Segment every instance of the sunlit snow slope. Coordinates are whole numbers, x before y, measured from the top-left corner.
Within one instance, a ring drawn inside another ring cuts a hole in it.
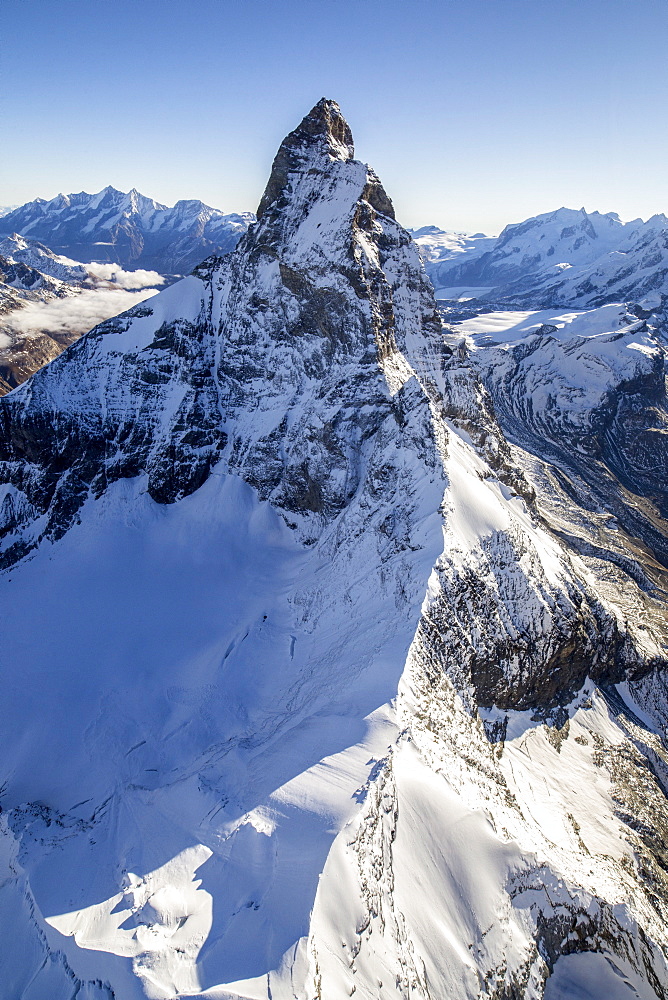
[[[206,261],[193,275],[90,333],[0,403],[1,607],[6,639],[2,670],[0,897],[0,997],[5,1000],[207,997],[218,998],[433,1000],[667,996],[666,861],[665,638],[658,623],[641,632],[606,577],[609,559],[588,564],[542,511],[493,414],[491,401],[464,344],[448,347],[418,253],[373,170],[353,159],[352,135],[335,102],[322,100],[280,147],[255,223],[232,254]],[[642,591],[642,580],[626,573],[623,586]]]

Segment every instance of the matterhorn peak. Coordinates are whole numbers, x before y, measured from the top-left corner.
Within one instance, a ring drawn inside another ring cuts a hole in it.
[[[287,136],[282,146],[320,143],[325,142],[329,153],[333,158],[346,160],[354,157],[354,150],[352,132],[341,112],[339,105],[331,99],[322,98],[302,121],[296,130]]]
[[[278,202],[283,206],[283,195],[287,187],[290,174],[303,171],[314,158],[323,158],[327,161],[338,160],[345,162],[355,157],[352,133],[337,103],[323,97],[303,119],[297,128],[287,135],[281,144],[274,160],[270,177],[257,212],[258,220],[262,217],[268,208]]]
[[[264,244],[284,241],[288,233],[294,234],[308,216],[313,216],[312,235],[320,245],[326,229],[338,228],[341,221],[337,216],[354,188],[358,189],[348,207],[361,198],[375,211],[394,220],[394,209],[377,176],[371,168],[355,159],[352,133],[336,102],[323,98],[282,142],[273,162],[271,174],[257,211],[257,220],[262,224]],[[325,215],[316,222],[314,216],[323,211]],[[311,242],[304,231],[302,235],[307,242]],[[343,191],[349,194],[341,198]]]
[[[640,391],[658,411],[664,356],[618,304],[602,338],[587,314],[576,338],[537,337],[533,313],[524,340],[467,349],[474,335],[442,325],[419,253],[372,169],[354,158],[351,133],[334,101],[322,100],[281,145],[256,223],[226,255],[214,254],[182,280],[97,327],[0,401],[0,608],[16,639],[0,664],[0,926],[13,947],[0,950],[0,1000],[187,997],[418,1000],[668,997],[668,886],[664,863],[668,810],[664,789],[667,641],[658,557],[635,529],[641,515],[617,471],[623,446],[654,478],[641,503],[654,503],[662,421],[638,435]],[[494,254],[508,274],[545,230],[551,268],[567,247],[588,260],[576,211],[508,227]],[[91,219],[116,219],[125,201],[99,205],[94,197]],[[609,401],[592,411],[591,371]],[[614,441],[614,463],[603,465],[603,433]],[[518,441],[511,451],[489,399]],[[640,361],[623,362],[624,329]],[[488,390],[477,373],[502,369]]]

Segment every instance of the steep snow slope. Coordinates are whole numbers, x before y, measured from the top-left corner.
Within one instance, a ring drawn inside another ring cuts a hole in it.
[[[456,245],[445,244],[440,236],[424,234],[420,240],[426,268],[440,298],[458,298],[463,295],[494,301],[512,301],[532,308],[565,305],[584,307],[629,300],[636,301],[668,291],[668,219],[659,214],[645,222],[638,220],[623,224],[614,213],[605,215],[562,208],[555,212],[542,215],[506,227],[498,238],[471,238]]]
[[[14,946],[0,953],[0,997],[176,997],[423,1000],[537,997],[592,981],[591,953],[606,963],[606,988],[664,998],[668,989],[665,860],[665,637],[660,623],[627,621],[622,598],[643,584],[605,557],[590,565],[542,518],[463,345],[447,346],[416,246],[396,222],[391,204],[373,170],[353,159],[352,136],[335,103],[323,99],[281,145],[255,223],[233,252],[89,334],[0,403],[0,457],[3,472],[0,601],[13,642],[1,676],[7,704],[0,734],[3,796],[0,919]],[[604,587],[611,566],[621,584]]]
[[[16,232],[32,240],[39,240],[58,252],[85,262],[99,261],[116,263],[125,267],[154,269],[163,274],[186,274],[210,253],[223,253],[232,249],[253,219],[249,213],[227,215],[196,200],[180,200],[171,209],[142,195],[134,189],[125,194],[109,186],[96,194],[61,194],[48,201],[39,198],[0,217],[0,235]]]

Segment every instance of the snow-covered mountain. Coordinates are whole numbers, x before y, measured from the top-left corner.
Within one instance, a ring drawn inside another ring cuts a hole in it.
[[[490,237],[481,233],[471,234],[449,230],[443,230],[436,226],[429,225],[416,229],[409,229],[408,231],[420,249],[421,256],[425,265],[432,264],[439,264],[445,261],[469,260],[494,247],[496,243],[496,237]]]
[[[122,316],[101,325],[0,402],[1,601],[11,655],[2,663],[0,926],[11,948],[0,949],[0,997],[138,998],[458,1000],[666,997],[668,986],[666,567],[650,544],[665,525],[650,496],[631,493],[621,480],[620,423],[608,422],[599,468],[619,509],[637,507],[632,525],[593,502],[559,454],[536,458],[528,431],[562,434],[545,393],[518,415],[529,430],[509,446],[479,374],[495,366],[477,329],[444,329],[415,244],[395,220],[391,202],[372,169],[354,159],[351,131],[334,102],[323,99],[281,145],[254,224],[234,249]],[[629,398],[651,383],[657,408],[666,404],[653,380],[658,339],[618,314],[623,323],[588,350],[586,322],[562,337],[556,316],[542,333],[504,333],[498,353],[532,336],[547,337],[567,356],[608,359],[619,392]],[[592,428],[574,419],[563,452],[591,447]],[[577,399],[579,368],[572,364],[558,389]],[[625,377],[634,349],[641,359],[632,381]],[[495,380],[514,394],[512,370]]]
[[[43,277],[36,277],[34,281],[19,280],[20,287],[35,288],[45,285],[45,276],[73,285],[82,283],[90,279],[91,274],[82,263],[70,260],[56,254],[47,247],[37,241],[27,240],[15,232],[0,241],[0,257],[17,265],[21,265],[32,270]]]
[[[96,194],[79,193],[67,195],[61,194],[48,201],[40,198],[17,208],[0,217],[0,235],[16,232],[32,240],[41,241],[56,252],[83,262],[109,262],[119,264],[124,268],[146,268],[165,274],[185,274],[212,253],[222,254],[232,249],[254,218],[250,213],[226,214],[197,200],[180,200],[171,209],[144,196],[134,189],[125,194],[109,186]]]
[[[153,294],[156,287],[164,283],[163,277],[156,272],[138,270],[129,272],[110,264],[84,264],[56,254],[43,244],[14,234],[0,241],[0,396],[19,385],[94,325],[123,311]]]
[[[583,308],[621,301],[638,301],[648,296],[668,295],[668,218],[659,214],[645,222],[637,220],[623,224],[614,213],[604,214],[562,209],[507,226],[498,238],[480,237],[460,238],[457,242],[445,239],[439,229],[432,233],[424,232],[419,239],[427,271],[435,287],[437,296],[443,298],[476,298],[500,302],[509,301],[532,308],[566,305]]]

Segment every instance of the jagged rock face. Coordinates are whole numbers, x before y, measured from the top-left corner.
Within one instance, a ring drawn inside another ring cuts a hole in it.
[[[401,420],[401,405],[392,402],[378,357],[390,368],[397,353],[396,334],[431,339],[440,327],[414,247],[400,228],[366,201],[367,194],[385,208],[389,203],[374,174],[352,159],[351,147],[338,144],[336,123],[323,120],[321,133],[310,124],[292,134],[282,147],[263,201],[261,219],[234,254],[210,262],[165,293],[157,305],[147,304],[94,330],[29,387],[2,402],[3,440],[0,450],[8,474],[46,521],[45,536],[56,537],[68,526],[90,489],[96,496],[117,479],[147,472],[149,494],[159,502],[171,502],[198,489],[220,457],[250,484],[313,534],[344,507],[360,487],[362,447],[391,412]],[[78,405],[54,413],[66,378],[76,378]],[[403,258],[398,287],[384,275],[395,255]],[[294,187],[287,210],[276,176]],[[117,361],[121,368],[115,385],[107,385],[109,366]],[[408,368],[395,378],[395,390],[412,371]],[[4,556],[25,552],[23,542]],[[445,358],[450,349],[439,343],[438,349]]]
[[[354,994],[386,1000],[539,1000],[565,961],[605,955],[616,986],[628,979],[643,997],[667,995],[666,888],[661,841],[647,830],[647,801],[668,830],[665,794],[665,654],[657,628],[644,637],[625,614],[644,586],[605,555],[590,563],[566,543],[536,494],[534,469],[511,449],[494,416],[493,403],[465,349],[448,347],[416,246],[397,222],[377,176],[353,157],[351,133],[334,101],[322,100],[281,146],[254,225],[231,254],[204,262],[192,275],[121,317],[98,327],[0,403],[2,557],[0,603],[15,634],[1,747],[0,922],[22,956],[0,955],[7,1000],[42,995],[109,997],[338,998]]]
[[[2,282],[7,285],[24,290],[31,290],[41,287],[44,283],[44,278],[42,274],[36,270],[24,264],[9,260],[5,257],[0,257],[0,274],[2,277]]]
[[[84,193],[57,196],[49,202],[39,199],[17,208],[0,218],[0,234],[19,233],[32,241],[39,240],[55,251],[79,261],[110,261],[126,267],[154,269],[163,274],[186,274],[211,253],[226,253],[234,247],[254,218],[248,213],[227,215],[196,200],[180,200],[171,209],[133,190],[126,194],[110,186],[94,195]]]
[[[22,267],[31,270],[35,276],[30,284],[22,280],[23,287],[37,287],[38,279],[43,285],[45,276],[74,285],[90,280],[90,274],[84,266],[74,261],[67,261],[55,254],[47,247],[37,241],[27,240],[13,232],[9,237],[0,240],[0,254],[16,265],[18,269]]]
[[[271,175],[257,211],[257,219],[261,220],[269,208],[275,216],[282,214],[290,203],[290,175],[303,172],[311,159],[314,141],[322,145],[332,159],[352,159],[354,155],[353,138],[349,126],[328,101],[321,101],[293,132],[289,134],[281,145],[273,164]]]

